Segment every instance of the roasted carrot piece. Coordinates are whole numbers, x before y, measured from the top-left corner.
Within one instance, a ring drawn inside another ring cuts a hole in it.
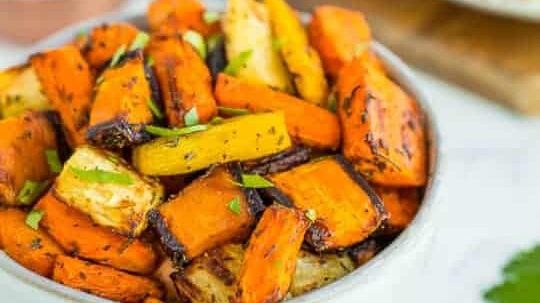
[[[291,208],[287,208],[278,204],[267,207],[249,241],[240,272],[236,297],[236,303],[268,303],[277,302],[283,299],[291,283],[295,269],[297,257],[307,229],[309,226],[309,222],[302,212]]]
[[[159,31],[160,33],[171,34],[182,33],[188,30],[194,30],[206,36],[219,31],[219,22],[215,22],[208,24],[204,21],[203,16],[205,9],[202,3],[197,0],[155,0],[149,6],[147,15],[149,24],[153,31]]]
[[[197,256],[211,248],[237,240],[241,241],[247,238],[255,221],[256,212],[261,208],[262,202],[254,190],[240,188],[236,183],[239,174],[238,167],[217,167],[188,186],[174,199],[160,206],[157,211],[152,212],[149,216],[150,223],[152,223],[160,236],[161,241],[165,249],[176,263],[180,264]]]
[[[306,212],[311,212],[316,219],[305,238],[316,250],[321,251],[331,249],[342,249],[358,243],[365,239],[379,227],[385,216],[381,201],[367,183],[359,174],[355,173],[353,167],[340,156],[336,156],[311,162],[272,176],[271,179],[277,188],[286,195],[294,206]]]
[[[355,59],[342,70],[337,84],[338,100],[338,111],[343,131],[343,153],[367,179],[377,184],[389,186],[423,186],[426,182],[426,169],[427,155],[423,114],[418,104],[405,92],[376,66],[371,55],[367,54]]]
[[[149,46],[149,53],[154,59],[154,69],[160,85],[164,103],[167,118],[170,125],[175,126],[180,126],[184,125],[184,115],[195,106],[199,118],[199,122],[206,123],[217,113],[216,104],[212,90],[212,81],[210,73],[205,63],[192,46],[179,37],[175,36],[162,36],[158,35],[153,37]]]
[[[153,117],[149,104],[151,97],[150,85],[146,77],[143,55],[141,51],[137,51],[117,65],[106,70],[102,75],[102,82],[97,85],[95,97],[90,116],[90,120],[87,138],[89,142],[109,149],[120,148],[144,142],[150,137],[144,132],[144,125],[152,123]]]
[[[145,274],[151,273],[156,264],[157,257],[151,245],[145,243],[138,239],[131,239],[113,232],[113,231],[104,227],[97,225],[86,215],[76,209],[69,206],[56,198],[51,191],[43,197],[35,207],[35,209],[42,210],[44,215],[40,223],[43,228],[63,247],[66,252],[77,256],[120,269],[136,273]]]
[[[87,47],[85,48],[84,53],[87,62],[94,68],[99,69],[111,59],[117,50],[123,46],[129,47],[139,32],[137,28],[130,24],[126,23],[116,23],[112,24],[105,24],[94,28],[89,35]]]
[[[137,276],[122,272],[106,266],[93,264],[89,262],[66,256],[58,256],[55,261],[52,279],[56,281],[70,287],[82,290],[86,292],[112,300],[130,303],[137,303],[142,301],[148,297],[161,298],[163,294],[160,284],[155,281],[145,277]]]
[[[54,264],[55,257],[64,254],[62,250],[46,233],[41,230],[34,230],[25,223],[26,217],[26,213],[20,210],[11,208],[0,209],[0,248],[3,248],[6,254],[23,266],[43,276],[50,277],[52,273]]]
[[[27,181],[37,182],[41,182],[45,181],[52,176],[46,157],[46,151],[49,149],[56,149],[55,131],[47,119],[45,114],[34,112],[26,112],[20,116],[8,118],[0,121],[0,204],[4,204],[13,205],[18,203],[17,197]]]
[[[393,188],[378,186],[375,189],[383,203],[388,216],[385,226],[384,232],[387,234],[392,234],[400,232],[408,226],[415,217],[420,205],[420,200],[419,193],[417,188]]]
[[[68,141],[72,147],[85,143],[86,128],[87,128],[94,85],[94,77],[90,71],[89,67],[80,52],[75,46],[69,45],[63,47],[34,55],[30,59],[40,81],[45,94],[50,101],[53,108],[59,113],[67,132]]]
[[[344,64],[352,60],[354,56],[362,53],[369,48],[371,41],[371,31],[362,13],[355,11],[329,5],[323,5],[315,8],[313,13],[313,17],[308,27],[308,31],[310,36],[310,42],[319,53],[326,71],[331,77],[336,78]]]
[[[284,111],[287,127],[290,135],[297,141],[308,146],[320,149],[338,149],[340,142],[340,128],[337,116],[327,110],[284,93],[273,90],[263,85],[249,83],[243,80],[232,77],[225,74],[219,74],[215,91],[216,98],[219,105],[226,107],[247,109],[253,112]]]

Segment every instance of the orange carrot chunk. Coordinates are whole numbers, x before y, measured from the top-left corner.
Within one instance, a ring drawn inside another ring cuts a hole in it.
[[[183,127],[185,114],[195,107],[200,124],[207,122],[217,113],[216,102],[213,95],[211,81],[211,75],[204,61],[189,43],[176,36],[169,37],[165,36],[154,36],[149,46],[149,52],[154,60],[154,67],[161,89],[167,118],[170,125]]]
[[[50,277],[52,273],[55,259],[55,257],[63,254],[62,249],[44,232],[40,229],[36,231],[26,224],[26,213],[20,210],[12,208],[0,209],[0,246],[5,252],[9,256],[18,263],[36,273],[46,277]]]
[[[76,209],[69,206],[56,198],[51,191],[46,196],[41,199],[34,209],[42,210],[44,214],[41,224],[54,239],[68,252],[77,256],[120,269],[136,273],[145,274],[149,274],[155,268],[157,257],[151,245],[145,243],[138,239],[130,239],[124,236],[118,234],[107,228],[94,224],[92,220],[86,215]]]
[[[388,218],[385,224],[385,233],[390,234],[394,234],[399,232],[406,228],[412,221],[415,217],[420,206],[420,196],[417,188],[393,188],[378,186],[374,188],[381,198],[388,216]]]
[[[171,34],[182,33],[188,30],[195,30],[203,35],[208,36],[219,31],[220,27],[219,22],[215,22],[208,24],[204,21],[203,15],[205,11],[205,8],[202,3],[197,0],[155,0],[149,6],[147,15],[150,28],[154,31],[158,31],[165,34]]]
[[[31,62],[40,81],[45,94],[50,101],[54,109],[59,112],[62,121],[67,132],[67,137],[71,146],[74,147],[85,143],[85,139],[94,85],[94,77],[90,71],[89,67],[80,52],[79,49],[72,45],[68,45],[61,48],[56,49],[37,54],[31,57]]]
[[[355,11],[329,5],[323,5],[315,8],[311,22],[308,27],[311,43],[320,55],[326,72],[333,78],[337,78],[340,70],[346,63],[352,60],[354,56],[362,53],[369,48],[371,41],[371,34],[370,29],[362,13]]]
[[[238,287],[235,303],[272,303],[280,301],[284,298],[291,283],[295,270],[297,258],[306,231],[309,226],[309,222],[302,212],[291,208],[287,208],[276,204],[271,206],[266,209],[250,239],[243,261],[238,280]]]
[[[117,51],[117,50],[123,46],[129,49],[129,47],[139,32],[137,28],[130,24],[126,23],[117,23],[113,24],[106,24],[94,28],[89,35],[87,48],[85,50],[85,56],[89,64],[96,69],[100,68],[110,60]]]
[[[296,141],[308,146],[320,149],[338,149],[340,142],[340,128],[337,116],[327,110],[310,103],[303,101],[285,93],[277,91],[263,85],[249,83],[245,81],[223,74],[219,74],[216,86],[215,93],[217,101],[220,106],[240,109],[247,109],[253,112],[284,111],[286,122],[289,133]]]
[[[93,264],[89,262],[66,256],[59,256],[55,261],[52,279],[56,281],[70,287],[112,300],[129,303],[137,303],[142,301],[148,297],[161,298],[163,295],[160,284],[155,281],[145,277],[137,276],[122,272],[106,266]]]
[[[369,53],[355,59],[342,69],[337,85],[338,95],[338,111],[343,131],[343,153],[367,179],[377,184],[389,186],[420,186],[425,185],[427,177],[426,171],[427,155],[423,114],[418,104],[394,82],[386,76],[376,64]]]

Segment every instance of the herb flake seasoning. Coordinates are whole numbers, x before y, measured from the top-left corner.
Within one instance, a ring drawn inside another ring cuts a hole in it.
[[[92,183],[109,184],[128,185],[132,185],[134,182],[132,178],[129,174],[114,172],[97,169],[86,170],[74,167],[69,167],[70,171],[80,180]]]

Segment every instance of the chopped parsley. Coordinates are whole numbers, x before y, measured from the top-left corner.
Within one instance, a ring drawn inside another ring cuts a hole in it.
[[[159,119],[163,119],[164,117],[164,116],[161,110],[152,98],[151,97],[148,101],[148,106],[155,117]]]
[[[52,173],[60,173],[62,169],[62,164],[59,158],[58,151],[55,149],[50,149],[45,151],[47,162]]]
[[[241,176],[242,182],[242,186],[248,188],[265,188],[272,187],[275,185],[263,177],[257,174],[242,174]]]
[[[132,185],[134,182],[132,178],[129,174],[102,170],[97,168],[95,169],[87,170],[74,167],[69,167],[70,171],[80,180],[93,183],[108,184],[128,185]]]
[[[117,49],[112,58],[110,62],[109,66],[112,67],[116,66],[124,55],[125,55],[126,50],[126,46],[125,44],[123,45]]]
[[[148,43],[150,39],[150,37],[147,33],[143,31],[139,31],[139,32],[133,41],[131,45],[129,50],[132,51],[139,49],[144,49]]]
[[[220,115],[231,116],[238,116],[250,114],[250,111],[246,109],[242,108],[234,108],[218,106],[218,111]]]
[[[236,215],[240,215],[241,213],[241,209],[240,198],[241,197],[237,196],[231,200],[228,204],[228,207],[230,211]]]
[[[50,181],[36,182],[30,180],[26,180],[22,188],[19,192],[17,199],[18,203],[24,205],[30,205],[49,187]]]
[[[510,262],[505,265],[502,271],[504,280],[502,283],[491,288],[484,293],[484,297],[488,302],[499,303],[523,303],[540,302],[540,290],[539,286],[540,278],[540,244],[528,250],[518,253]]]
[[[199,118],[196,106],[193,106],[184,116],[184,124],[187,126],[193,126],[199,124]]]
[[[27,214],[25,222],[27,226],[31,227],[32,229],[37,230],[39,229],[39,224],[42,218],[43,218],[44,212],[41,210],[32,210]]]
[[[205,59],[206,58],[207,50],[205,40],[203,36],[199,33],[190,29],[183,34],[183,40],[191,44],[201,57],[201,58]]]
[[[226,67],[223,72],[227,74],[232,76],[236,76],[240,69],[244,67],[253,54],[253,50],[248,50],[240,53],[235,57],[231,59]]]
[[[163,137],[175,137],[185,135],[192,133],[203,131],[208,129],[207,125],[198,124],[200,125],[195,125],[182,128],[166,128],[155,126],[149,125],[145,126],[145,131],[153,135]]]

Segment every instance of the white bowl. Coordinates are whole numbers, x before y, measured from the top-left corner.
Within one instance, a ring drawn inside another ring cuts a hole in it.
[[[475,8],[501,15],[510,16],[531,21],[540,22],[540,0],[450,0],[450,1]]]
[[[415,267],[422,266],[422,261],[434,230],[434,208],[436,201],[436,190],[439,180],[441,159],[439,149],[440,143],[432,113],[427,104],[425,95],[418,86],[415,78],[407,66],[395,55],[380,44],[374,41],[372,48],[381,59],[386,67],[390,75],[419,102],[426,116],[428,138],[429,142],[429,179],[422,204],[414,221],[387,247],[369,262],[346,276],[326,286],[287,301],[288,303],[315,302],[328,302],[333,299],[351,294],[355,297],[349,302],[358,302],[359,297],[369,298],[370,294],[379,286],[390,287],[391,283],[398,284],[401,279],[405,279]],[[26,269],[12,260],[0,251],[0,268],[23,281],[59,296],[79,302],[92,303],[102,303],[111,301],[70,288],[38,275]],[[142,12],[113,14],[66,28],[39,43],[29,51],[26,55],[48,48],[56,47],[65,43],[71,39],[79,32],[106,22],[127,21],[135,24],[142,28],[146,28],[146,20]],[[210,10],[223,11],[223,4],[213,2],[206,5]]]

